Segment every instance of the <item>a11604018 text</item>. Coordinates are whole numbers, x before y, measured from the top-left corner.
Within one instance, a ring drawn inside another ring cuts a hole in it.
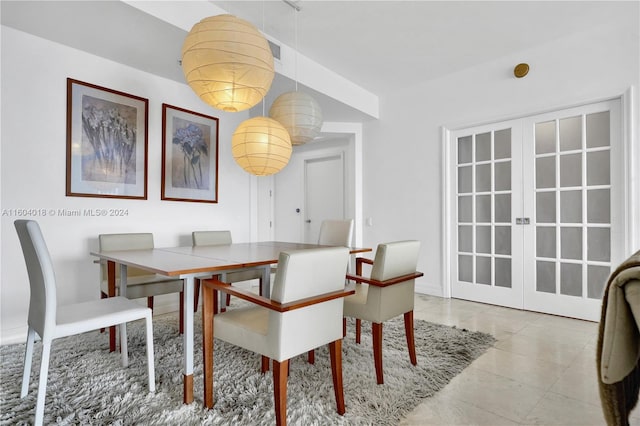
[[[10,208],[10,209],[1,209],[1,216],[4,217],[84,217],[124,217],[129,216],[129,210],[120,208],[84,208],[80,209],[54,208]]]

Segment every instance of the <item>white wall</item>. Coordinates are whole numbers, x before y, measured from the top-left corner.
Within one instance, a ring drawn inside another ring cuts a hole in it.
[[[443,197],[441,126],[453,128],[500,120],[620,96],[631,86],[639,87],[640,81],[640,47],[636,16],[629,16],[629,22],[620,22],[580,34],[488,63],[382,98],[380,121],[365,123],[363,141],[364,163],[364,216],[373,218],[373,227],[366,227],[363,246],[374,246],[380,242],[410,238],[422,240],[419,268],[426,275],[416,283],[418,291],[439,295],[443,294],[443,276],[441,243],[443,220],[441,212]],[[532,68],[524,80],[513,77],[512,70],[519,62],[528,62]],[[640,168],[637,130],[632,143],[635,148],[635,169]],[[638,129],[638,97],[633,104],[635,113],[633,120]],[[640,208],[636,205],[635,222],[640,224]],[[635,241],[640,241],[636,227]],[[636,176],[636,190],[640,191]]]
[[[153,232],[156,246],[191,244],[190,232],[197,229],[231,229],[235,241],[250,241],[251,177],[237,166],[230,154],[230,136],[240,122],[248,117],[248,113],[223,113],[205,105],[187,86],[2,26],[1,31],[1,94],[1,219],[0,342],[5,343],[24,339],[29,292],[25,266],[12,222],[21,216],[11,211],[17,209],[42,209],[46,211],[62,209],[118,208],[128,209],[128,217],[62,217],[55,215],[34,218],[39,221],[54,261],[58,282],[59,304],[87,300],[99,297],[98,269],[88,252],[97,249],[97,234],[114,232]],[[69,77],[149,99],[148,158],[148,200],[103,199],[65,196],[66,98],[66,81]],[[162,102],[219,118],[219,183],[217,204],[160,201]],[[159,297],[155,304],[158,312],[177,309],[178,295]]]

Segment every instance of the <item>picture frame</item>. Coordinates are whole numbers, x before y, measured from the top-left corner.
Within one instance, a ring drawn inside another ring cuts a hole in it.
[[[67,77],[67,107],[66,184],[66,196],[137,199],[147,199],[148,103],[148,99]]]
[[[219,122],[218,118],[163,103],[162,108],[162,155],[161,200],[167,200],[212,203],[218,203],[218,136]]]

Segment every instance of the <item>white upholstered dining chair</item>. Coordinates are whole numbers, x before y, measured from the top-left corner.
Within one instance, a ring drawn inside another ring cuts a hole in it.
[[[322,221],[319,233],[318,244],[323,245],[337,246],[350,247],[352,239],[354,223],[353,219],[340,220],[332,219]],[[308,362],[314,365],[315,359],[315,352],[311,349],[308,353]],[[345,272],[348,272],[350,267],[348,262]]]
[[[128,364],[126,322],[144,319],[146,326],[147,361],[148,371],[148,385],[151,392],[155,391],[152,315],[151,310],[123,297],[116,297],[86,302],[57,306],[57,292],[55,275],[51,258],[38,223],[31,220],[18,220],[14,223],[20,241],[28,273],[30,288],[30,299],[28,317],[28,332],[25,353],[21,397],[25,397],[28,392],[32,359],[36,334],[42,339],[42,352],[35,415],[35,425],[43,424],[45,399],[50,353],[54,339],[64,337],[115,325],[120,325],[122,363],[125,368]]]
[[[360,343],[361,320],[371,321],[372,325],[374,361],[376,373],[377,383],[383,384],[382,347],[382,323],[399,315],[404,315],[405,331],[410,360],[413,365],[417,365],[413,327],[413,315],[415,291],[415,279],[424,275],[416,270],[420,246],[420,242],[411,240],[379,244],[373,261],[366,258],[356,258],[356,275],[347,274],[347,278],[356,282],[356,293],[344,299],[344,316],[356,318],[356,342]],[[372,264],[370,278],[365,278],[362,274],[362,264]]]
[[[134,267],[127,267],[127,292],[126,296],[128,299],[147,298],[147,306],[153,310],[154,296],[175,293],[180,293],[179,320],[179,332],[183,333],[183,280],[159,275]],[[154,248],[153,233],[114,233],[112,234],[102,234],[98,235],[99,248],[100,252],[148,249]],[[120,267],[114,267],[114,281],[111,285],[114,293],[110,294],[108,278],[109,274],[107,262],[103,260],[100,264],[100,279],[101,297],[105,298],[120,294]],[[115,328],[110,328],[110,350],[115,351]]]
[[[348,219],[346,220],[324,220],[322,221],[319,233],[318,244],[323,245],[339,246],[350,247],[352,239],[354,223],[353,219]]]
[[[232,244],[232,238],[230,230],[218,230],[214,231],[196,231],[192,232],[192,240],[193,246],[208,246],[227,245]],[[262,294],[262,281],[263,273],[261,268],[253,268],[240,271],[225,273],[223,275],[222,281],[228,283],[233,283],[259,279],[260,294]],[[197,308],[200,290],[200,279],[195,279],[195,307]],[[225,305],[229,307],[230,301],[230,295],[227,294]]]
[[[317,244],[322,245],[350,247],[352,239],[354,223],[353,219],[339,220],[330,219],[322,221],[319,233],[318,242]],[[275,274],[277,270],[277,267],[273,267],[270,273]]]
[[[204,280],[203,329],[204,343],[205,391],[205,406],[213,407],[213,337],[255,352],[262,355],[263,373],[268,367],[268,359],[273,360],[274,393],[277,425],[286,425],[287,374],[289,361],[292,357],[329,343],[335,397],[338,414],[344,414],[345,410],[342,380],[341,347],[342,339],[343,298],[354,291],[344,287],[345,270],[349,255],[349,249],[341,247],[331,247],[285,252],[280,252],[277,272],[270,299],[216,280]],[[212,305],[216,300],[211,293],[218,291],[228,292],[253,304],[248,307],[242,307],[214,315]]]

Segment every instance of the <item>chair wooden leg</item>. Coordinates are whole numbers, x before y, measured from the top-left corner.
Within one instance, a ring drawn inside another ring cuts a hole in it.
[[[263,355],[262,357],[261,355],[261,373],[263,374],[269,371],[269,363],[270,359],[267,357]]]
[[[115,263],[111,261],[108,261],[107,266],[108,297],[115,297],[116,293]],[[109,329],[109,348],[110,352],[114,352],[116,349],[116,327],[112,325]]]
[[[338,414],[343,415],[345,412],[345,406],[342,375],[342,340],[340,339],[329,344],[330,358],[331,362],[332,374],[336,404]]]
[[[179,334],[183,334],[184,330],[184,293],[182,290],[179,294]]]
[[[415,346],[414,332],[413,311],[409,311],[404,314],[404,321],[407,344],[409,352],[410,360],[413,365],[417,365],[417,362]]]
[[[361,343],[361,321],[360,319],[356,319],[356,343],[359,344]]]
[[[287,375],[289,360],[285,360],[280,362],[273,360],[273,371],[274,393],[274,402],[276,418],[276,426],[286,425],[286,421],[287,383]]]
[[[208,408],[212,408],[214,403],[213,392],[213,351],[214,347],[213,342],[213,324],[214,312],[217,302],[217,292],[204,283],[202,291],[203,305],[202,309],[203,357],[204,393],[204,405]]]
[[[226,294],[225,292],[225,301],[224,303],[220,302],[220,306],[219,308],[220,312],[226,312],[226,306],[229,306],[230,302],[230,294]],[[218,275],[218,279],[220,279],[220,277],[222,276]]]
[[[346,337],[347,329],[347,324],[346,326],[347,321],[345,317],[343,317],[343,338]]]
[[[383,384],[383,375],[382,352],[382,323],[372,323],[374,361],[376,373],[377,384]]]
[[[179,333],[183,335],[184,322],[182,312],[182,308],[184,301],[184,293],[182,290],[179,294]]]
[[[308,363],[311,364],[315,364],[315,350],[312,350],[308,351]]]
[[[196,278],[194,280],[194,312],[197,312],[197,309],[199,304],[200,284],[200,279]]]
[[[114,352],[116,349],[116,326],[110,326],[109,329],[109,344],[110,352]]]
[[[105,293],[101,291],[100,294],[100,298],[103,299],[107,298],[108,297]],[[104,327],[100,329],[100,333],[104,333],[105,332],[105,328]]]

